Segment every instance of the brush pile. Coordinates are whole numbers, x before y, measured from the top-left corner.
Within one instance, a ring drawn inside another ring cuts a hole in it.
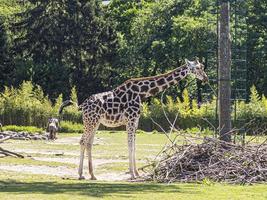
[[[2,131],[4,132],[0,132],[0,140],[6,138],[14,139],[15,140],[48,140],[49,138],[48,134],[32,133],[31,133],[24,131],[20,132],[10,131]]]
[[[170,146],[166,147],[160,156],[160,160],[148,166],[150,167],[150,172],[149,179],[160,182],[195,182],[207,180],[218,182],[236,183],[247,184],[259,182],[267,182],[267,145],[266,141],[256,145],[241,145],[223,142],[215,138],[210,138],[207,137],[196,140],[196,138],[187,138],[187,144],[179,145],[175,142]]]

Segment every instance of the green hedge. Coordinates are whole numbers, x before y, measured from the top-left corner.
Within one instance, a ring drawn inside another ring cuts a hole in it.
[[[49,117],[58,117],[58,110],[62,102],[62,97],[60,95],[53,106],[50,101],[39,86],[34,86],[29,82],[24,82],[18,89],[12,88],[5,88],[4,92],[0,94],[0,120],[3,125],[35,126],[45,128]],[[167,96],[163,105],[158,98],[154,98],[150,104],[144,103],[142,107],[142,114],[140,120],[139,128],[148,131],[157,130],[162,131],[152,122],[151,118],[162,126],[165,130],[169,129],[170,125],[166,119],[163,110],[164,109],[171,122],[173,121],[177,114],[176,128],[187,129],[199,126],[203,128],[209,128],[210,124],[205,120],[208,120],[211,124],[216,125],[216,117],[215,113],[216,107],[216,99],[214,98],[209,102],[204,103],[199,106],[195,100],[190,101],[190,98],[186,89],[183,93],[183,102],[180,98],[174,99],[170,96]],[[245,122],[248,122],[253,119],[257,122],[255,126],[267,126],[267,100],[265,96],[260,97],[254,86],[251,89],[250,101],[247,103],[243,101],[239,101],[236,105],[237,109],[236,116],[240,121],[235,122],[235,126],[239,127],[243,126]],[[75,106],[69,106],[64,111],[61,117],[61,127],[63,132],[82,132],[82,116]],[[77,101],[76,90],[72,89],[71,100]],[[232,113],[232,118],[234,123],[234,113]]]

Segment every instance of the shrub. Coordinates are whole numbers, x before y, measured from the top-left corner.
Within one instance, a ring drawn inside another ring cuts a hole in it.
[[[43,129],[33,126],[22,126],[10,125],[6,125],[8,126],[3,126],[3,130],[6,131],[12,131],[19,132],[24,131],[32,133],[40,133],[44,131]]]
[[[82,124],[68,121],[61,121],[60,124],[60,132],[69,133],[83,133],[83,126]]]

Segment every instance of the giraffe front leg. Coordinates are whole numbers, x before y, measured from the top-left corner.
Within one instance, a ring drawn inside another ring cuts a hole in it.
[[[85,148],[84,144],[81,144],[80,147],[80,160],[78,172],[79,176],[79,180],[82,180],[86,178],[82,175],[83,173],[83,166],[84,156]]]
[[[134,151],[133,144],[133,139],[132,134],[133,134],[132,132],[128,132],[128,145],[129,161],[129,172],[130,170],[131,179],[135,179],[136,178],[134,173],[134,169],[133,152]]]
[[[136,168],[135,151],[135,133],[137,128],[138,120],[134,120],[130,122],[129,122],[127,126],[128,138],[128,142],[129,160],[129,168],[131,176],[131,179],[135,179],[137,175],[138,177],[139,175],[139,174]]]
[[[134,149],[133,154],[133,161],[134,173],[136,177],[139,177],[140,176],[138,171],[136,167],[136,138],[134,133],[133,140],[133,145]]]
[[[91,180],[97,180],[95,176],[94,175],[93,171],[92,156],[92,151],[93,139],[91,139],[92,141],[88,144],[86,148],[87,148],[88,159],[88,163],[89,173],[91,176]]]

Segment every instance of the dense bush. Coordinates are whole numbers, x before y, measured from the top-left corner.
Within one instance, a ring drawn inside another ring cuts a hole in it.
[[[24,131],[32,133],[40,133],[44,131],[43,129],[35,127],[36,126],[24,126],[10,125],[6,125],[8,126],[4,126],[3,129],[5,131],[12,131],[19,132]]]
[[[24,82],[18,89],[6,87],[0,98],[0,121],[5,125],[35,126],[45,128],[49,117],[60,117],[61,123],[61,132],[82,132],[82,118],[81,113],[77,110],[76,106],[70,106],[65,109],[62,116],[58,116],[58,110],[62,101],[62,95],[59,96],[53,105],[48,98],[44,94],[42,90],[39,86],[34,86],[29,82]],[[214,98],[209,102],[198,105],[195,99],[190,100],[189,95],[187,90],[184,90],[182,97],[183,101],[179,98],[174,99],[170,96],[166,96],[163,105],[158,98],[153,98],[150,104],[144,103],[142,107],[142,113],[139,128],[148,131],[157,130],[162,131],[152,122],[151,118],[160,124],[165,129],[169,129],[170,125],[165,116],[163,110],[164,109],[171,122],[174,120],[177,114],[176,127],[183,129],[190,129],[199,126],[203,128],[209,128],[210,124],[206,122],[206,118],[211,124],[216,125],[216,99]],[[237,111],[232,113],[232,119],[238,119],[234,125],[238,127],[251,120],[256,119],[258,125],[267,125],[267,100],[265,96],[260,97],[257,92],[256,88],[252,86],[251,90],[250,101],[247,103],[243,101],[236,102]],[[72,90],[71,98],[73,101],[77,101],[77,97],[75,87]]]
[[[60,132],[69,133],[83,133],[83,125],[81,123],[77,123],[68,121],[63,121],[61,122],[60,123]]]

